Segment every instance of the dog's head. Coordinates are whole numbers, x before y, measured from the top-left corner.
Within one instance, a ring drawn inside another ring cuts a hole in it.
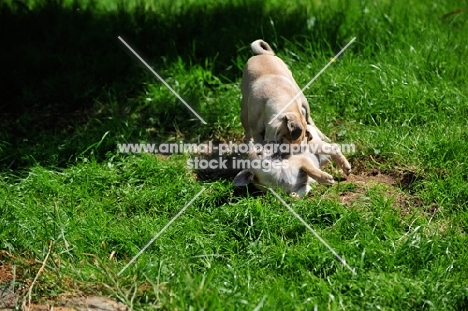
[[[310,189],[309,184],[315,181],[307,175],[307,173],[302,167],[303,161],[291,160],[294,157],[298,157],[298,155],[289,155],[272,153],[268,151],[249,155],[249,161],[248,168],[244,169],[235,176],[233,183],[234,186],[246,186],[251,183],[258,189],[265,192],[270,188],[279,188],[289,194],[296,193],[300,197],[306,194]],[[319,168],[321,164],[318,155],[312,154],[306,151],[306,154],[315,167]]]
[[[287,167],[287,161],[283,162],[283,160],[271,154],[271,152],[266,150],[267,149],[263,147],[261,151],[254,151],[249,154],[247,165],[247,168],[238,173],[234,179],[233,184],[235,186],[246,186],[249,184],[253,184],[258,190],[265,191],[270,187],[275,187],[282,182],[279,172],[283,166]]]
[[[307,124],[305,118],[302,114],[292,113],[286,113],[281,116],[281,126],[279,126],[276,138],[278,143],[296,144],[300,144],[309,135],[307,131]]]

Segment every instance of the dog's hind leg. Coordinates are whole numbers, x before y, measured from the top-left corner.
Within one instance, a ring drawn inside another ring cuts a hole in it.
[[[307,175],[319,183],[324,184],[330,185],[334,183],[333,177],[329,174],[317,168],[312,161],[312,160],[305,155],[297,155],[288,159],[291,163],[291,165],[299,167],[302,170],[307,173]]]
[[[331,144],[323,141],[317,138],[313,138],[309,143],[309,151],[314,154],[320,154],[329,155],[335,163],[337,163],[338,167],[342,170],[345,175],[349,175],[351,170],[351,166],[344,155],[341,152],[339,145],[335,144]]]

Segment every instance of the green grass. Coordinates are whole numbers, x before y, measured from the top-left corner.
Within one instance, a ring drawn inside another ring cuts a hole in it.
[[[313,1],[200,1],[150,1],[142,3],[36,1],[25,5],[17,2],[2,5],[0,34],[9,48],[0,50],[3,71],[0,140],[0,264],[10,262],[22,273],[14,285],[19,289],[35,277],[52,241],[51,255],[32,293],[34,302],[69,293],[108,295],[134,309],[161,309],[332,310],[462,310],[468,308],[468,238],[468,171],[467,90],[468,16],[466,11],[442,17],[467,5],[456,1],[429,2]],[[397,179],[394,185],[338,183],[331,187],[316,186],[309,197],[299,200],[285,199],[358,273],[354,276],[271,194],[258,195],[231,187],[232,178],[207,178],[185,166],[189,155],[120,154],[116,144],[124,142],[168,142],[241,141],[243,133],[240,123],[240,79],[253,39],[264,38],[290,67],[299,85],[303,86],[354,36],[358,40],[306,90],[315,123],[336,142],[356,143],[356,153],[348,155],[357,174],[375,170]],[[125,38],[207,122],[205,126],[121,45],[118,36]],[[204,193],[119,277],[117,273],[204,187]],[[343,194],[356,193],[358,198],[346,206],[341,203]],[[404,207],[397,198],[408,199]],[[0,290],[10,284],[0,282]]]

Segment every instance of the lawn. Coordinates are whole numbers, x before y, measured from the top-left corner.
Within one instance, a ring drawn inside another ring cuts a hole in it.
[[[0,307],[55,304],[70,296],[103,296],[136,310],[408,310],[468,310],[468,117],[468,31],[468,12],[464,1],[289,1],[196,0],[188,1],[135,1],[131,2],[38,0],[0,4],[0,34],[5,48],[0,50],[0,93]],[[251,55],[250,43],[262,37],[289,66],[299,86],[305,86],[354,36],[356,40],[305,92],[316,125],[335,142],[355,144],[355,152],[345,154],[353,166],[352,174],[343,180],[333,164],[324,168],[338,179],[333,186],[315,185],[308,197],[297,200],[277,192],[357,273],[353,274],[272,194],[232,186],[235,170],[198,170],[187,166],[189,160],[205,155],[190,153],[143,153],[119,152],[119,143],[198,143],[242,142],[244,132],[240,123],[240,80],[244,64]],[[207,122],[203,123],[121,43],[119,35]],[[151,245],[147,244],[185,207],[184,211]],[[135,261],[131,260],[148,245]]]

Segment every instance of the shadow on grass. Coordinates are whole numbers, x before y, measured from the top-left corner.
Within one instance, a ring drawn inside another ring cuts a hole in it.
[[[38,1],[30,7],[18,1],[0,6],[1,21],[0,34],[6,48],[0,50],[0,58],[2,70],[0,116],[3,127],[0,131],[0,168],[5,169],[18,169],[37,163],[42,165],[63,166],[90,152],[98,158],[115,149],[116,142],[126,139],[144,140],[148,137],[141,123],[142,117],[156,119],[160,136],[173,134],[173,126],[182,132],[196,133],[200,137],[206,136],[211,128],[200,129],[201,125],[181,103],[171,96],[170,103],[163,99],[157,103],[160,107],[149,107],[140,100],[147,90],[145,84],[158,82],[126,49],[118,39],[120,35],[156,70],[163,73],[166,68],[179,61],[190,66],[211,64],[212,70],[222,83],[235,81],[240,77],[243,64],[250,55],[249,43],[258,38],[264,38],[276,48],[288,40],[306,42],[312,38],[321,38],[315,42],[318,51],[338,47],[343,43],[338,30],[343,19],[343,13],[332,14],[329,19],[317,20],[314,28],[308,27],[308,15],[306,10],[295,9],[287,14],[280,7],[266,9],[262,1],[233,1],[223,4],[192,3],[189,8],[158,4],[150,10],[142,2],[130,10],[121,4],[117,8],[106,10],[93,0],[86,5],[77,3],[67,4],[62,0]],[[186,93],[182,92],[196,111],[212,113],[213,109],[200,103],[189,84]],[[207,87],[216,87],[205,81]]]

